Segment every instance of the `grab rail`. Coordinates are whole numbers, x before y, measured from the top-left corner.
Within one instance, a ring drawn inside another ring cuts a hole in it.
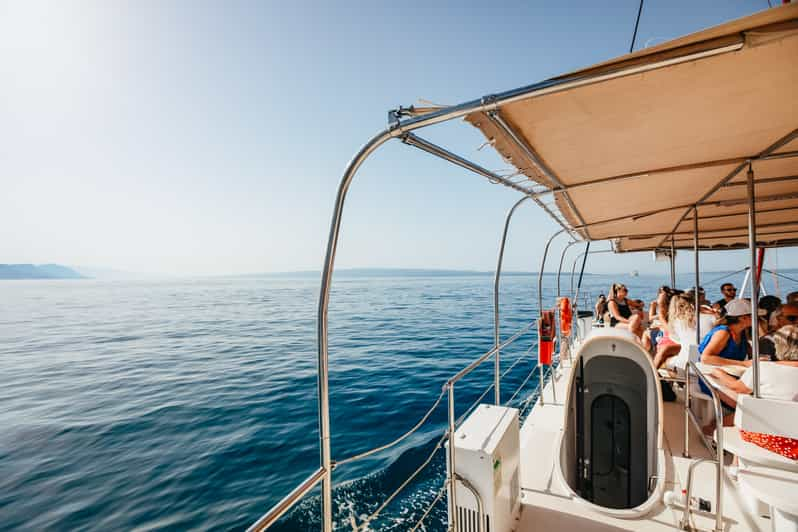
[[[700,370],[693,361],[688,361],[685,374],[685,429],[684,456],[689,457],[689,425],[688,420],[692,422],[703,439],[706,446],[711,452],[712,448],[703,433],[702,428],[691,409],[690,390],[690,380],[691,369],[695,371],[696,375],[708,388],[712,399],[715,413],[717,447],[715,451],[716,477],[716,502],[715,531],[719,532],[723,530],[722,512],[723,488],[722,480],[724,451],[723,440],[723,415],[719,397],[712,384]],[[689,525],[691,510],[688,498],[686,502],[683,523]],[[690,488],[691,474],[688,483],[688,491]]]
[[[273,524],[295,504],[319,483],[328,473],[325,469],[319,468],[285,497],[247,529],[247,532],[259,532],[267,529]]]
[[[455,453],[454,438],[456,427],[454,392],[456,383],[464,377],[473,371],[492,355],[524,334],[534,326],[536,322],[533,321],[503,343],[495,346],[476,360],[457,373],[445,383],[443,389],[448,391],[448,414],[449,418],[448,427],[448,436],[449,446],[448,450],[449,466],[447,474],[447,480],[449,487],[449,496],[448,500],[451,525],[452,530],[457,531],[457,522],[455,478]]]

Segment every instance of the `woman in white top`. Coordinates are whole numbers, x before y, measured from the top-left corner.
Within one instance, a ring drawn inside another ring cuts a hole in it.
[[[678,344],[678,348],[672,347],[657,352],[654,361],[655,367],[659,367],[676,355],[675,365],[682,368],[688,364],[690,345],[698,345],[696,330],[695,299],[694,292],[686,292],[675,295],[671,298],[668,314],[668,327],[669,337]],[[702,306],[699,316],[700,331],[703,336],[714,326],[716,315],[710,307]],[[673,363],[668,363],[668,367],[673,367]]]

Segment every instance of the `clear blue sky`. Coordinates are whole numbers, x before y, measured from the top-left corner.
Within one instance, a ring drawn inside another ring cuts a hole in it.
[[[0,262],[52,262],[174,274],[215,274],[316,269],[321,266],[336,187],[345,164],[363,142],[386,124],[386,110],[424,98],[436,103],[451,104],[533,82],[627,52],[637,10],[637,0],[605,2],[301,2],[0,2]],[[505,210],[517,199],[517,194],[398,143],[388,145],[362,168],[347,202],[338,267],[413,267],[493,270]],[[658,42],[767,8],[767,0],[709,1],[648,0],[644,6],[637,47]],[[556,227],[537,208],[527,207],[516,216],[507,254],[507,269],[537,269],[543,242]],[[475,130],[460,121],[427,131],[424,135],[495,170],[504,166],[497,158],[476,150],[483,140]],[[652,259],[648,254],[618,258],[597,255],[592,270],[607,272],[650,268]],[[703,261],[709,270],[744,261],[746,254],[715,254]],[[778,259],[788,267],[797,254],[782,250]],[[685,252],[684,269],[693,262]]]

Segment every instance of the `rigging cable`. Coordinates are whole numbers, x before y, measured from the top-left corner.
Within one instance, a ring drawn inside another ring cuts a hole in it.
[[[644,0],[640,0],[640,2],[636,21],[633,34],[631,43],[629,53],[633,52],[635,42],[642,11]]]

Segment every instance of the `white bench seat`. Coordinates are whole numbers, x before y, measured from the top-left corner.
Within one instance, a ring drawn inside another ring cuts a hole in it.
[[[737,427],[724,427],[723,432],[724,450],[732,453],[736,455],[744,462],[746,467],[750,464],[753,466],[762,466],[790,471],[798,473],[798,461],[792,460],[777,453],[770,451],[750,442],[743,440]]]
[[[738,481],[742,490],[746,493],[770,506],[772,510],[771,518],[774,532],[790,532],[798,530],[798,498],[795,493],[795,489],[798,484],[798,473],[775,468],[751,466],[738,472]]]

